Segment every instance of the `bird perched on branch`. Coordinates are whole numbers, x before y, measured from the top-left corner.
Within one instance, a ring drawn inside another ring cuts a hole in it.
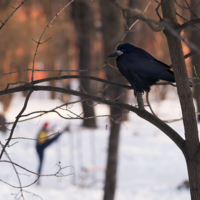
[[[144,50],[127,43],[123,44],[122,44],[117,47],[117,51],[109,55],[108,57],[117,57],[116,62],[117,62],[117,66],[122,75],[126,78],[133,88],[134,92],[135,96],[137,92],[139,92],[143,93],[144,91],[148,92],[150,91],[150,87],[158,81],[160,80],[164,80],[170,82],[175,82],[174,73],[170,70],[170,66],[167,65],[156,59]]]

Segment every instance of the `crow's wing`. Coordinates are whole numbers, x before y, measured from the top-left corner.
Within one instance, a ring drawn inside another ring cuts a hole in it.
[[[136,73],[132,70],[131,70],[124,65],[123,63],[119,62],[117,62],[117,66],[122,75],[126,78],[131,85],[135,91],[135,94],[137,91],[141,92],[146,91],[150,91],[150,86],[154,84],[158,81],[158,79],[150,78],[143,78],[137,75],[137,73]]]
[[[170,68],[169,66],[157,60],[152,56],[149,54],[141,49],[138,51],[140,52],[136,51],[131,53],[125,54],[122,55],[117,58],[117,62],[123,63],[128,69],[135,72],[136,73],[140,76],[146,78],[152,78],[161,79],[160,75],[166,71],[170,71],[169,74],[170,78],[172,78],[171,75],[174,76],[171,73]]]
[[[124,65],[132,72],[132,71],[142,78],[159,79],[168,81],[173,82],[175,82],[174,76],[172,71],[169,70],[169,66],[159,61],[159,63],[155,58],[154,60],[153,56],[151,60],[144,56],[138,57],[134,56],[136,55],[128,54],[124,54],[117,58],[117,62],[120,63]]]
[[[152,62],[156,62],[160,64],[161,66],[162,64],[162,67],[166,69],[170,69],[171,67],[160,61],[156,59],[150,54],[144,50],[140,48],[136,47],[137,48],[134,52],[134,53],[138,58],[151,61]]]

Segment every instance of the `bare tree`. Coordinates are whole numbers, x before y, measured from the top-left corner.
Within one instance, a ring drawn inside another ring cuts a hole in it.
[[[165,34],[167,38],[170,53],[176,81],[177,85],[178,94],[182,110],[183,119],[185,134],[185,140],[184,144],[181,149],[185,157],[188,169],[189,178],[190,182],[190,188],[192,200],[196,200],[200,198],[200,171],[199,158],[200,154],[199,149],[199,140],[197,124],[193,102],[192,98],[192,94],[189,86],[188,77],[187,73],[182,49],[181,40],[173,35],[170,31],[165,29]],[[174,4],[174,0],[162,0],[161,2],[163,14],[164,19],[169,22],[171,27],[176,28],[174,27],[178,25],[176,17],[176,13]]]
[[[77,36],[79,53],[79,69],[82,70],[89,69],[91,65],[91,40],[92,34],[94,27],[94,19],[92,9],[90,3],[84,0],[78,0],[73,3],[72,8],[73,8],[72,15],[75,24]],[[90,100],[88,100],[82,102],[83,113],[85,118],[92,116],[94,116],[94,109],[92,105],[94,103]],[[81,80],[80,83],[80,90],[88,93],[91,93],[92,89],[90,82],[90,80]],[[89,118],[91,119],[84,120],[83,123],[84,126],[94,128],[96,127],[96,123],[95,118]],[[89,72],[84,72],[83,75],[89,75]]]
[[[105,182],[104,189],[104,200],[113,200],[115,192],[116,184],[116,177],[118,161],[118,150],[119,140],[120,126],[122,114],[122,110],[114,106],[110,106],[110,127],[109,144],[107,162]],[[119,40],[124,33],[120,30],[123,30],[123,26],[121,22],[121,18],[117,9],[110,1],[104,0],[100,0],[101,9],[102,27],[104,46],[104,51],[105,59],[108,54],[114,50]],[[124,98],[121,96],[124,92],[124,90],[120,89],[115,86],[109,86],[104,93],[111,99],[116,99],[116,102],[124,102]],[[106,75],[108,80],[112,80],[116,78],[119,74],[118,70],[108,67],[106,69]],[[110,61],[114,67],[115,65],[115,60]],[[111,27],[113,28],[108,28]]]

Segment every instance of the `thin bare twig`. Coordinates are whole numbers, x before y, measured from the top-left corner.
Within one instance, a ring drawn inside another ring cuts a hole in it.
[[[60,80],[65,79],[76,78],[80,78],[93,80],[98,81],[100,82],[109,84],[118,86],[124,88],[131,90],[133,90],[133,88],[131,86],[127,85],[119,84],[115,82],[110,81],[103,79],[102,79],[95,77],[90,76],[74,75],[68,75],[68,76],[52,77],[50,78],[40,79],[32,82],[32,84],[36,84],[52,80]],[[175,85],[171,83],[167,83],[168,82],[164,83],[158,83],[155,85],[168,85],[166,84],[170,85],[175,86]],[[118,76],[121,77],[122,77],[122,75]]]
[[[184,6],[177,2],[177,0],[174,0],[174,1],[180,8],[189,10],[189,8]]]
[[[26,0],[22,1],[22,2],[18,7],[14,8],[14,10],[3,23],[1,20],[2,25],[1,23],[0,29],[0,31],[3,27],[8,21],[17,10],[28,0]]]
[[[50,137],[61,133],[59,131],[55,133],[53,133],[45,137],[41,137],[37,139],[30,138],[20,137],[12,138],[12,140],[15,139],[20,139],[33,140],[35,141],[39,139],[42,140],[40,139],[45,139],[50,138]],[[7,140],[7,139],[6,138],[6,140]]]
[[[6,148],[9,144],[9,143],[11,140],[16,126],[19,119],[25,110],[27,106],[28,102],[29,99],[33,91],[34,90],[30,90],[25,100],[24,105],[22,109],[19,114],[18,114],[14,123],[12,127],[11,132],[7,141],[5,145],[4,145],[0,155],[0,159],[1,159],[4,152]]]
[[[152,20],[146,17],[146,16],[143,12],[138,9],[135,8],[133,9],[129,7],[124,4],[120,3],[115,0],[111,0],[112,3],[113,1],[113,4],[121,10],[122,10],[123,13],[125,17],[127,17],[126,14],[127,11],[131,12],[132,16],[131,18],[139,19],[140,20],[146,22],[149,27],[154,31],[159,32],[164,28],[162,24],[154,20]]]
[[[34,69],[34,71],[43,72],[60,72],[58,73],[67,72],[77,72],[81,73],[86,72],[90,72],[95,70],[99,70],[102,69],[107,66],[108,63],[105,63],[99,67],[92,68],[88,69],[78,70],[48,70],[38,69]],[[13,72],[4,73],[0,74],[0,76],[9,75],[17,73],[29,71],[33,71],[33,69],[31,69],[27,68],[27,69],[12,71]]]
[[[54,77],[42,79],[31,82],[31,84],[35,84],[34,85],[39,83],[55,80],[60,80],[64,79],[79,78],[88,79],[98,81],[104,83],[106,83],[118,86],[129,89],[133,89],[132,88],[131,86],[119,84],[114,82],[103,79],[102,79],[95,77],[90,76],[74,75],[66,75],[68,76],[64,76]],[[122,77],[121,74],[120,77]]]
[[[144,21],[153,31],[158,32],[162,31],[165,27],[165,30],[169,32],[175,37],[181,40],[190,48],[194,51],[200,54],[200,49],[195,45],[187,41],[180,35],[180,31],[182,30],[183,26],[186,27],[184,24],[180,25],[177,25],[173,27],[169,23],[166,19],[164,19],[161,21],[160,22],[150,19],[141,11],[137,9],[132,9],[125,5],[120,3],[115,0],[111,0],[114,4],[124,12],[124,16],[127,11],[131,12],[133,16],[132,17],[132,18],[139,19],[142,21]],[[197,21],[190,22],[194,24],[200,23],[200,22],[198,19]],[[187,26],[188,27],[188,24]]]
[[[65,103],[55,108],[48,111],[36,111],[22,116],[22,117],[26,117],[30,115],[35,114],[42,112],[42,113],[36,116],[22,120],[17,121],[20,122],[22,122],[37,118],[49,113],[50,112],[54,111],[55,110],[60,108],[61,110],[61,107],[66,106],[72,104],[79,103],[85,101],[82,99],[77,101]],[[9,123],[5,123],[8,124],[13,124],[13,122],[7,122]]]
[[[150,109],[153,115],[157,117],[157,116],[154,112],[150,104],[149,99],[149,92],[146,92],[146,99],[148,106]]]
[[[22,191],[33,195],[34,196],[35,196],[41,199],[42,200],[44,199],[40,196],[36,194],[29,191],[24,190]]]
[[[194,11],[192,9],[187,1],[188,0],[184,0],[187,5],[187,7],[188,7],[190,11],[196,19],[197,18],[198,18]]]
[[[18,173],[16,168],[14,164],[11,163],[15,172],[16,173],[19,184],[21,196],[20,199],[22,197],[24,199],[23,191],[21,181],[19,175],[19,173]],[[8,153],[7,152],[6,150],[5,153],[10,162],[12,162],[12,161]],[[0,143],[0,144],[2,147],[3,149],[3,146],[1,142]]]
[[[139,21],[139,19],[138,19],[134,22],[132,23],[130,27],[129,28],[124,17],[123,12],[119,12],[121,13],[123,18],[125,22],[126,28],[127,29],[126,32],[122,38],[118,43],[117,46],[122,42],[127,35],[132,29]],[[153,0],[150,0],[145,8],[143,12],[143,14],[146,12],[152,1]]]
[[[160,20],[162,19],[159,13],[159,8],[161,5],[161,3],[158,3],[158,5],[156,9],[157,16],[158,16]]]
[[[181,25],[180,25],[175,29],[178,30],[180,32],[185,29],[189,27],[190,26],[192,26],[196,24],[200,23],[200,18],[196,18],[198,19],[194,19],[186,22]],[[199,28],[197,27],[196,27],[197,29]]]
[[[38,178],[30,184],[29,185],[21,186],[20,187],[12,185],[0,179],[0,181],[14,188],[25,188],[29,187],[38,181],[41,176],[49,177],[51,176],[60,177],[64,177],[72,175],[76,175],[75,174],[74,172],[69,174],[62,174],[61,172],[62,170],[67,168],[69,167],[73,169],[74,171],[74,167],[73,166],[69,166],[61,167],[61,166],[57,164],[57,165],[59,168],[56,173],[52,174],[48,174],[42,175],[34,172],[14,162],[6,160],[0,160],[0,163],[9,163],[18,167],[30,173],[38,176]]]
[[[20,165],[17,164],[12,162],[13,164],[31,173],[39,176],[44,176],[42,177],[47,176],[53,176],[60,177],[64,177],[72,175],[76,175],[75,174],[74,172],[69,174],[64,175],[60,175],[60,172],[64,169],[68,168],[72,168],[74,171],[74,167],[73,166],[69,166],[61,167],[61,166],[57,164],[57,165],[59,168],[56,173],[52,174],[39,174],[26,169],[25,168],[20,166]],[[2,160],[3,161],[0,161],[1,162],[6,162]]]
[[[39,45],[44,43],[45,42],[49,40],[49,39],[46,40],[42,43],[41,44],[41,40],[47,29],[48,28],[49,28],[55,19],[59,16],[61,12],[65,10],[74,0],[72,0],[69,2],[58,12],[56,14],[52,19],[47,25],[43,31],[38,41],[39,42],[34,41],[37,43],[36,50],[35,51],[33,60],[32,73],[31,81],[35,80],[34,79],[34,70],[35,66],[34,66],[37,53],[39,46]]]
[[[22,91],[34,90],[35,91],[55,91],[57,92],[69,94],[82,97],[82,98],[89,99],[109,105],[119,107],[120,109],[124,109],[129,110],[136,113],[137,115],[153,124],[161,130],[169,137],[174,141],[180,149],[183,149],[184,145],[184,141],[182,137],[170,127],[161,120],[154,116],[150,113],[143,109],[138,109],[132,106],[126,104],[118,103],[118,102],[95,96],[87,94],[72,90],[56,87],[46,86],[42,86],[28,85],[25,87],[26,86],[21,86],[2,91],[0,91],[0,95],[4,94],[17,92]]]

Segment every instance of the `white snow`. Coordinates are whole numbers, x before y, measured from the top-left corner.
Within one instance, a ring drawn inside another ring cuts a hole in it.
[[[56,199],[63,200],[101,200],[103,196],[104,176],[104,171],[102,170],[106,165],[109,130],[109,121],[107,117],[102,118],[97,118],[98,129],[94,130],[81,127],[82,120],[64,120],[54,113],[52,113],[30,121],[18,123],[13,137],[18,137],[35,138],[42,125],[45,121],[49,121],[52,127],[56,124],[55,131],[61,130],[69,123],[72,131],[62,135],[58,142],[46,149],[42,174],[54,174],[58,168],[57,164],[60,162],[62,167],[69,166],[61,172],[66,175],[75,172],[75,176],[72,175],[60,178],[54,177],[42,177],[40,186],[35,184],[29,187],[24,189],[38,195],[44,200],[52,200]],[[117,178],[116,200],[132,199],[141,200],[167,200],[171,199],[180,200],[190,200],[189,190],[183,189],[178,191],[176,187],[188,178],[185,161],[181,152],[171,140],[158,129],[133,113],[129,113],[129,121],[123,123],[121,128],[119,154],[119,162]],[[31,140],[18,139],[11,141],[11,144],[18,142],[7,149],[12,161],[32,171],[36,172],[38,163],[35,147],[35,141]],[[167,96],[167,100],[160,102],[152,101],[152,107],[163,120],[174,119],[181,117],[181,113],[178,100],[175,93]],[[25,113],[38,110],[49,110],[61,104],[60,100],[51,100],[47,99],[48,93],[40,92],[34,92],[30,99]],[[4,181],[15,186],[19,186],[18,180],[11,164],[5,163],[0,163],[0,180]],[[6,114],[7,121],[13,121],[23,106],[24,98],[19,92],[13,99],[9,110]],[[16,193],[20,190],[13,188],[0,181],[0,200],[13,200],[14,196],[10,193]],[[31,174],[17,167],[23,186],[31,183],[36,179],[36,175]],[[182,121],[168,124],[184,137],[184,131]],[[105,114],[109,114],[109,108],[105,105],[96,105],[95,110],[97,115]],[[81,104],[76,104],[68,108],[77,114],[81,114]],[[100,170],[93,172],[85,172],[83,168],[89,168],[97,166]],[[32,194],[24,193],[26,199],[31,200],[40,198]],[[5,136],[1,134],[0,138],[3,144],[8,135]],[[63,115],[67,117],[67,114],[73,115],[68,112],[60,110]],[[79,99],[76,97],[72,97],[71,101]],[[2,160],[7,160],[5,155]]]

